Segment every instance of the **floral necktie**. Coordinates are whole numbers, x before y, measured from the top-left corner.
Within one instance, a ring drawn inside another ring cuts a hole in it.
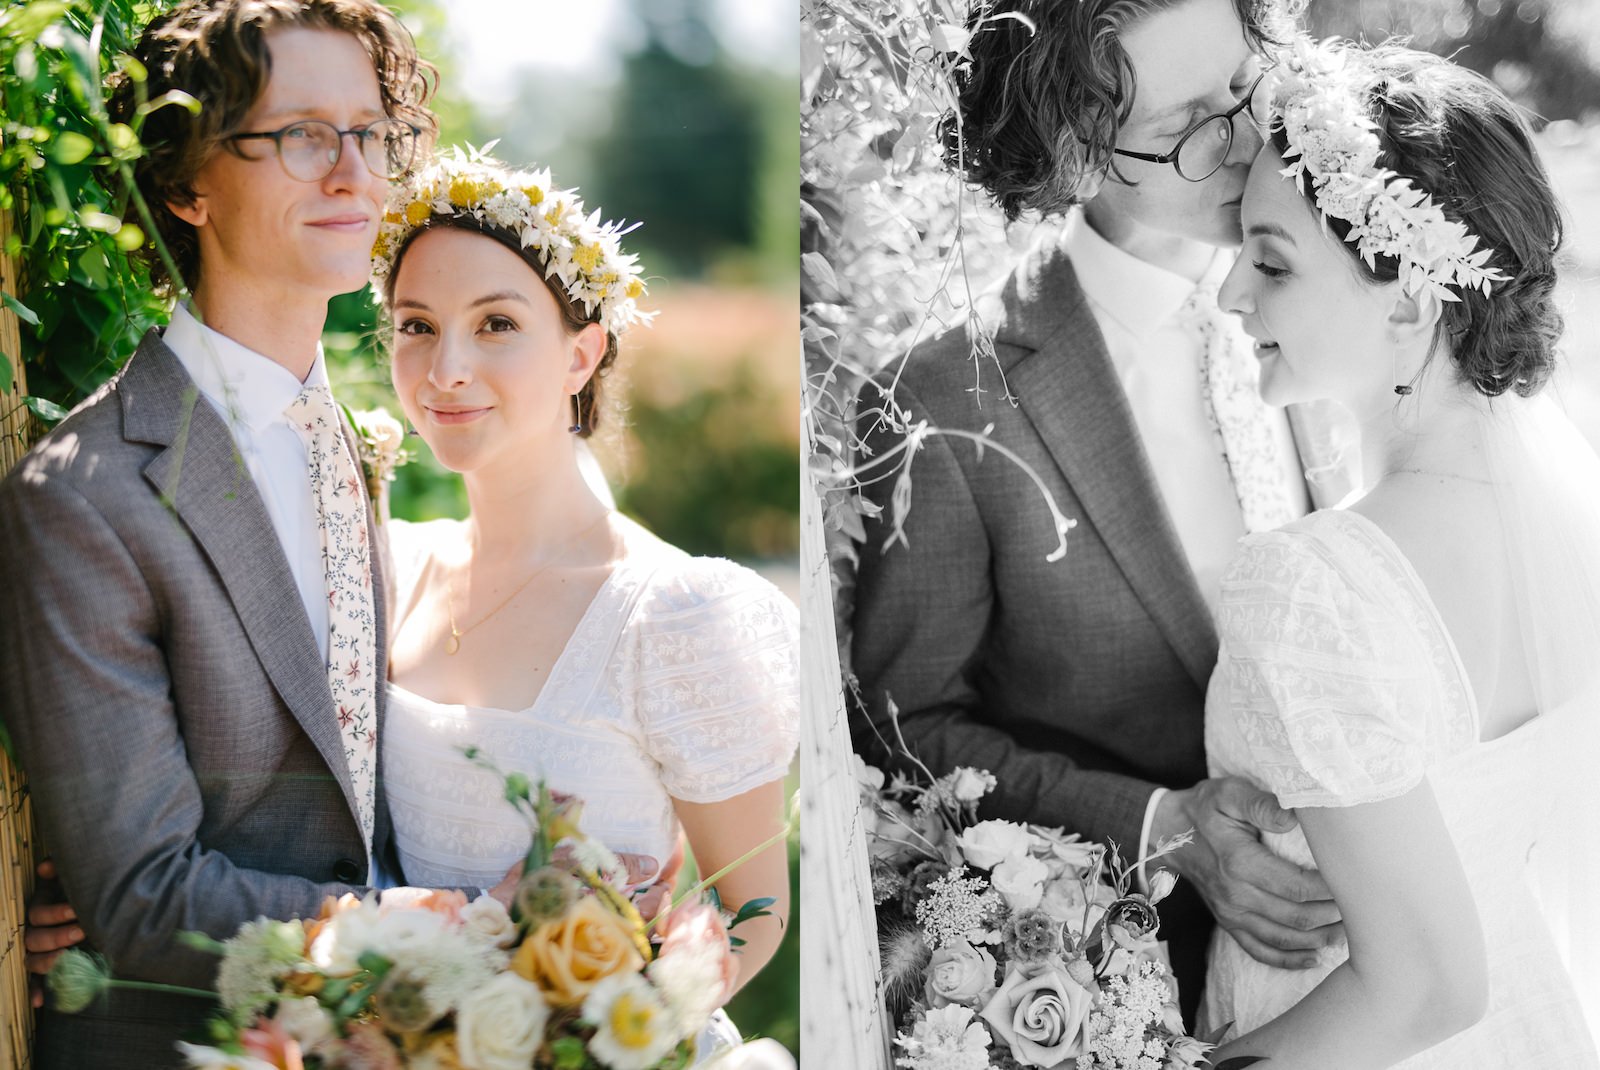
[[[1228,466],[1247,532],[1269,531],[1297,518],[1282,476],[1286,469],[1271,423],[1268,408],[1260,397],[1247,341],[1236,319],[1221,312],[1217,305],[1217,287],[1205,284],[1194,291],[1179,313],[1198,330],[1203,343],[1200,367],[1202,399],[1220,451]]]
[[[328,386],[306,386],[285,412],[306,445],[309,472],[318,516],[329,615],[327,673],[357,805],[357,814],[369,852],[373,833],[376,743],[376,630],[366,504],[362,494],[362,480],[342,434],[342,427]]]

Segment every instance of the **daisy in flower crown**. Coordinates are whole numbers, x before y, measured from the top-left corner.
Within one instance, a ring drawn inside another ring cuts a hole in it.
[[[568,295],[614,335],[637,322],[648,323],[654,314],[641,311],[636,301],[647,292],[634,256],[622,253],[619,240],[635,227],[602,221],[599,208],[586,215],[583,201],[572,191],[555,187],[548,169],[515,172],[488,155],[493,143],[481,150],[452,147],[395,188],[373,249],[373,276],[381,291],[401,250],[416,231],[439,216],[469,217],[517,234],[524,248],[539,252],[549,272],[559,278]]]

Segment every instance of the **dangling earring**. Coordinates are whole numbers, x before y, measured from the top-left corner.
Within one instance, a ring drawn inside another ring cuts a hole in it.
[[[583,429],[580,396],[577,392],[572,395],[573,423],[568,429],[570,433],[577,434],[581,434]]]
[[[1394,393],[1402,397],[1408,396],[1412,394],[1414,389],[1412,385],[1404,383],[1397,383],[1394,387]],[[1397,380],[1400,376],[1398,365],[1399,361],[1398,343],[1396,344],[1394,351],[1394,362],[1395,374],[1394,376]]]

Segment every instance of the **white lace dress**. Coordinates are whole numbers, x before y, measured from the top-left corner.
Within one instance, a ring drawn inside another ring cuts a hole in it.
[[[1480,913],[1487,946],[1490,990],[1489,1011],[1481,1023],[1400,1065],[1458,1070],[1600,1067],[1573,989],[1527,877],[1529,854],[1554,817],[1550,791],[1540,789],[1551,725],[1542,716],[1493,741],[1481,741],[1474,695],[1453,643],[1418,576],[1392,541],[1359,513],[1328,510],[1314,514],[1277,531],[1247,537],[1223,580],[1219,621],[1223,652],[1207,693],[1205,730],[1211,776],[1239,775],[1276,794],[1284,807],[1347,806],[1397,797],[1428,777],[1456,844]],[[1200,1028],[1235,1021],[1235,1037],[1272,1020],[1299,1001],[1348,956],[1344,949],[1323,949],[1319,966],[1299,972],[1260,965],[1219,927],[1212,941]],[[1306,839],[1298,830],[1264,837],[1268,849],[1302,866],[1315,866]]]
[[[524,819],[503,800],[501,782],[463,757],[459,748],[474,745],[503,770],[524,772],[583,800],[582,828],[613,850],[668,860],[680,836],[673,799],[702,804],[725,800],[785,775],[799,740],[796,609],[775,587],[748,569],[725,560],[692,557],[639,531],[628,536],[627,550],[581,619],[531,708],[514,711],[436,702],[390,684],[381,767],[405,881],[416,886],[494,886],[527,851],[530,833]],[[399,606],[406,606],[433,547],[460,539],[456,522],[388,523]],[[722,1021],[717,1041],[737,1040]]]

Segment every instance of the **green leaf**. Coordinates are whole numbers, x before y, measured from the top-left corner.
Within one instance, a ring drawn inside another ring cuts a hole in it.
[[[582,1070],[586,1060],[585,1044],[581,1038],[568,1035],[550,1041],[549,1046],[553,1059],[553,1067],[557,1070]]]
[[[9,355],[0,351],[0,394],[9,394],[12,390],[14,383],[14,375]]]
[[[97,246],[92,246],[84,251],[78,262],[79,267],[90,284],[97,289],[104,289],[108,286],[107,263],[105,253]]]
[[[12,40],[19,42],[31,40],[66,12],[70,4],[61,0],[46,0],[15,8],[0,16],[0,32]]]
[[[73,131],[65,131],[58,135],[49,150],[49,157],[59,164],[68,165],[79,163],[88,157],[94,150],[94,143],[90,138]]]
[[[39,418],[50,424],[54,424],[65,418],[68,414],[67,410],[55,403],[43,398],[30,396],[23,398],[23,404]]]
[[[1216,1066],[1215,1070],[1242,1070],[1256,1063],[1265,1061],[1265,1057],[1257,1056],[1241,1056],[1228,1059]]]
[[[38,316],[30,309],[19,302],[16,298],[9,294],[0,293],[0,301],[21,320],[33,326],[38,326],[40,321]]]
[[[729,926],[731,928],[756,918],[766,916],[771,916],[771,912],[766,909],[776,902],[776,897],[762,897],[749,900],[742,904]]]

